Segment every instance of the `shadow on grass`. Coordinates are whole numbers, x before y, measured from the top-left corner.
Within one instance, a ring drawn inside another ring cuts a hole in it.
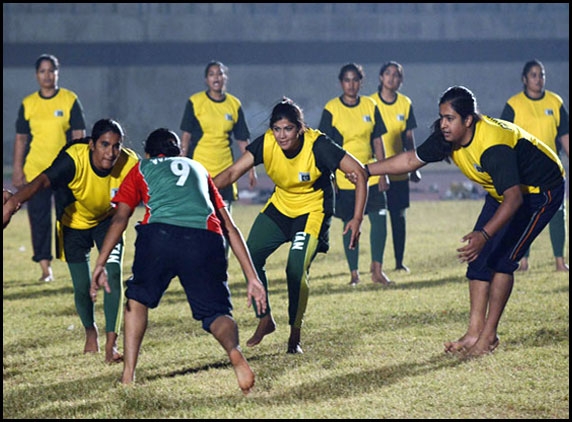
[[[69,281],[69,285],[61,286],[54,288],[53,284],[49,283],[37,284],[38,283],[24,284],[8,288],[4,285],[3,300],[6,301],[14,300],[44,298],[52,296],[59,296],[65,294],[69,294],[73,295],[73,287]],[[38,289],[34,291],[28,289],[26,291],[26,287],[34,287]],[[10,288],[17,288],[17,291],[10,292]],[[52,283],[58,283],[56,280]]]
[[[210,363],[209,363],[193,367],[184,368],[179,370],[163,373],[159,373],[152,375],[145,376],[140,378],[140,381],[153,381],[158,379],[167,378],[173,378],[178,376],[182,376],[199,373],[204,371],[208,371],[214,369],[218,369],[227,368],[232,369],[232,366],[228,360]],[[273,354],[267,354],[263,355],[259,355],[251,357],[247,359],[250,364],[253,362],[262,360],[264,356],[270,356]],[[278,355],[278,353],[275,353],[274,356]]]

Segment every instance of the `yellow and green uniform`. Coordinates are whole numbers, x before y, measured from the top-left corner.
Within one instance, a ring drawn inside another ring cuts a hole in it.
[[[88,144],[88,137],[67,145],[60,153],[49,168],[44,171],[55,191],[57,226],[57,257],[66,261],[72,278],[76,308],[84,327],[92,327],[95,322],[95,309],[89,293],[91,280],[90,267],[90,252],[94,245],[101,247],[111,219],[112,206],[111,202],[121,183],[128,173],[138,162],[137,154],[130,149],[122,148],[119,158],[113,168],[106,172],[99,171],[92,164],[91,151]],[[111,253],[106,265],[111,293],[104,293],[104,308],[107,332],[119,332],[122,316],[123,287],[122,272],[124,239],[122,238]]]
[[[58,88],[52,97],[43,97],[39,91],[29,95],[24,98],[19,109],[16,124],[16,134],[27,135],[29,140],[23,166],[23,171],[26,179],[29,183],[51,164],[59,152],[71,139],[71,130],[85,130],[85,119],[82,106],[76,94],[64,88]],[[27,203],[32,238],[33,252],[33,261],[52,260],[52,209],[53,189],[46,189],[33,196]]]
[[[373,139],[384,135],[387,130],[375,102],[370,97],[359,97],[357,103],[351,106],[344,103],[341,98],[337,97],[327,102],[324,108],[318,128],[363,164],[369,164],[376,161],[373,149]],[[346,190],[355,190],[355,185],[345,178],[345,174],[340,170],[336,170],[336,184],[339,189]],[[380,176],[369,177],[369,186],[377,185]]]
[[[395,100],[391,103],[385,102],[378,91],[370,96],[375,100],[387,130],[382,139],[384,146],[386,159],[405,151],[404,138],[407,131],[415,129],[417,125],[411,99],[397,91]],[[392,231],[394,253],[397,269],[402,268],[405,249],[406,235],[406,210],[410,204],[409,173],[394,175],[389,175],[390,185],[386,193]]]
[[[388,158],[398,154],[404,151],[403,137],[406,131],[415,129],[417,125],[410,98],[398,92],[396,94],[396,98],[394,102],[388,103],[383,100],[378,91],[371,96],[375,101],[380,112],[387,131],[383,135],[383,142],[385,150],[385,157]],[[390,181],[400,181],[409,180],[408,172],[400,175],[389,175]]]
[[[545,90],[542,96],[537,99],[529,98],[524,91],[513,96],[507,101],[501,115],[501,119],[513,122],[532,134],[545,143],[559,156],[561,146],[558,141],[560,137],[569,133],[569,115],[561,97],[553,92]],[[549,231],[554,257],[563,257],[567,234],[565,201],[549,224]],[[530,251],[528,249],[525,256],[529,256]]]
[[[295,327],[301,327],[307,303],[309,291],[308,277],[311,263],[318,252],[326,253],[329,247],[329,232],[334,204],[333,174],[346,152],[318,130],[308,129],[301,137],[301,148],[293,154],[286,154],[278,145],[272,131],[268,129],[265,134],[259,137],[246,148],[254,157],[254,165],[263,164],[268,175],[275,184],[275,189],[253,224],[247,240],[247,244],[259,277],[266,289],[268,305],[265,313],[256,315],[261,317],[270,313],[270,303],[268,299],[268,283],[265,270],[266,259],[284,243],[291,242],[286,271],[289,296],[289,324]]]
[[[64,88],[59,88],[54,96],[47,98],[41,96],[40,92],[36,92],[24,98],[19,111],[16,126],[16,133],[30,135],[29,150],[26,155],[24,166],[24,173],[28,182],[32,180],[50,165],[60,151],[71,139],[71,130],[85,130],[85,120],[82,107],[76,94]]]
[[[346,105],[340,96],[328,101],[323,110],[318,129],[330,137],[363,164],[368,164],[377,161],[373,147],[373,139],[383,136],[387,130],[378,108],[371,97],[359,97],[356,105]],[[380,192],[378,188],[379,176],[369,177],[368,199],[365,211],[371,224],[370,239],[371,261],[383,263],[383,258],[387,234],[387,204],[385,192]],[[346,222],[351,219],[355,205],[355,185],[345,178],[345,174],[340,170],[336,170],[336,184],[338,189],[336,193],[336,216]],[[360,244],[350,250],[351,233],[343,234],[344,250],[350,271],[358,270]]]
[[[506,103],[500,118],[514,123],[544,142],[555,152],[559,152],[557,141],[559,137],[569,133],[569,115],[560,96],[546,89],[540,99],[533,99],[527,96],[525,92],[521,92],[511,97]]]
[[[250,135],[240,100],[227,92],[223,100],[217,101],[208,96],[207,91],[192,94],[188,100],[179,129],[191,133],[191,142],[187,156],[203,164],[213,178],[228,167],[233,164],[234,160],[232,146],[232,139],[247,141]],[[231,201],[238,199],[238,189],[236,181],[229,192],[222,189],[221,193],[226,201]]]

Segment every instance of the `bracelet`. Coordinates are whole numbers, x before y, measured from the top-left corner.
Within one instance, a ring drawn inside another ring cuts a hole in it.
[[[486,231],[483,227],[480,231],[481,235],[482,234],[486,241],[488,241],[492,238],[491,237]]]
[[[366,174],[369,179],[371,176],[371,174],[367,164],[366,163],[365,168]]]

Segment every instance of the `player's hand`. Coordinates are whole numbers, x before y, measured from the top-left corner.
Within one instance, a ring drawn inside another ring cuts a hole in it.
[[[20,208],[21,203],[15,203],[15,201],[10,199],[14,195],[9,190],[5,189],[3,191],[3,228],[6,228],[10,221],[13,214],[15,214]]]
[[[257,313],[260,314],[265,312],[267,307],[266,294],[265,288],[261,281],[257,278],[253,279],[249,279],[247,287],[247,304],[249,307],[254,303]]]
[[[457,249],[458,254],[458,258],[461,263],[465,262],[469,263],[476,260],[486,243],[486,240],[480,231],[474,231],[462,237],[461,242],[467,242],[465,246]]]
[[[345,227],[343,234],[344,235],[350,231],[351,231],[351,235],[349,247],[351,249],[355,249],[358,244],[361,233],[361,225],[362,221],[354,218],[348,222]]]
[[[378,186],[380,192],[385,192],[389,190],[390,184],[389,177],[386,175],[381,175],[379,179]]]
[[[90,297],[93,302],[96,302],[97,298],[97,293],[100,287],[103,287],[106,292],[109,293],[111,292],[110,285],[109,287],[107,272],[104,266],[96,265],[96,266],[93,272],[91,285],[90,286]]]
[[[352,171],[352,172],[345,173],[345,178],[353,184],[356,185],[357,183],[358,178],[357,173]]]

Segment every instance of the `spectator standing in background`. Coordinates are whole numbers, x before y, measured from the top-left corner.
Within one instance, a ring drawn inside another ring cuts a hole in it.
[[[404,73],[402,65],[394,61],[388,61],[382,65],[379,74],[380,83],[377,92],[371,95],[376,102],[387,130],[382,139],[384,145],[385,157],[388,158],[404,151],[415,149],[414,130],[417,126],[412,104],[410,98],[397,91],[402,87]],[[420,171],[416,170],[409,173],[389,176],[390,185],[386,195],[392,230],[393,245],[395,260],[395,270],[409,272],[409,268],[403,263],[406,241],[406,211],[410,204],[410,197],[409,180],[417,184],[421,179]]]
[[[12,183],[18,191],[49,167],[64,145],[72,140],[84,138],[87,133],[83,108],[76,93],[58,86],[59,72],[59,61],[55,56],[48,54],[41,54],[35,62],[36,79],[39,85],[39,90],[25,97],[20,106],[16,123],[16,134],[14,147]],[[33,252],[32,260],[39,263],[41,268],[40,281],[49,282],[55,280],[51,265],[52,257],[52,208],[53,190],[49,188],[38,193],[28,201],[27,208],[31,232]]]
[[[569,158],[569,115],[561,97],[557,94],[545,89],[546,75],[544,65],[538,60],[534,59],[525,64],[522,73],[523,91],[509,98],[501,115],[501,119],[513,122],[532,134],[545,143],[559,156],[562,149]],[[557,271],[569,271],[569,267],[564,259],[564,255],[567,235],[566,214],[566,201],[563,201],[562,205],[549,224],[549,233]],[[530,247],[520,262],[520,270],[525,271],[529,269],[529,261]]]
[[[318,129],[327,135],[363,164],[384,160],[385,156],[382,137],[387,131],[375,101],[370,96],[362,97],[359,93],[365,74],[361,65],[350,62],[341,68],[338,77],[343,94],[328,101],[324,107]],[[371,276],[374,283],[389,286],[391,282],[383,270],[383,259],[387,234],[387,209],[386,192],[389,188],[389,180],[386,175],[369,178],[368,200],[365,212],[368,216],[371,227],[370,232]],[[341,219],[345,225],[353,217],[355,204],[355,186],[346,179],[342,171],[336,170],[336,197],[335,216]],[[344,249],[351,276],[349,285],[355,286],[360,282],[359,265],[359,246],[350,249],[350,238],[347,232],[343,237]]]
[[[205,82],[207,89],[190,96],[186,104],[180,127],[182,132],[181,141],[182,154],[199,162],[204,166],[213,178],[226,168],[233,164],[234,160],[232,145],[232,138],[236,141],[242,154],[249,142],[250,134],[240,100],[226,91],[228,78],[228,67],[219,61],[212,61],[207,64],[204,72]],[[220,191],[230,213],[232,210],[232,202],[238,199],[238,184],[234,183]],[[249,185],[251,189],[255,187],[257,182],[256,172],[254,168],[249,171]],[[226,248],[228,255],[229,247],[227,243]]]

